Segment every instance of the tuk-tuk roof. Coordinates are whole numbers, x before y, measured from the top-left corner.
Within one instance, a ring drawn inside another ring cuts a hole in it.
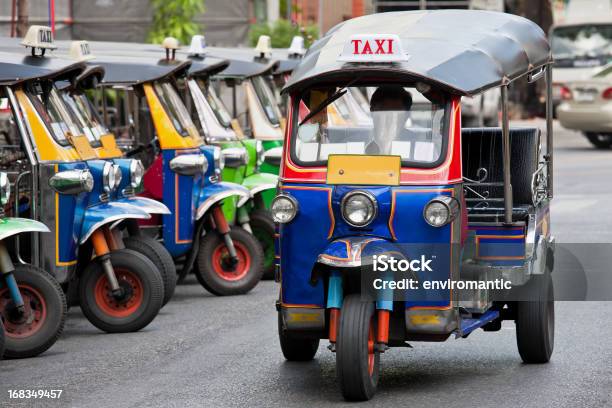
[[[290,58],[292,59],[287,59],[279,60],[279,63],[277,67],[274,71],[274,75],[279,75],[293,72],[301,62],[301,58]]]
[[[229,66],[224,70],[216,75],[224,78],[245,78],[272,73],[278,65],[278,61],[274,60],[266,60],[256,61],[251,54],[253,50],[236,48],[237,49],[213,47],[208,47],[208,51],[207,55],[229,60]]]
[[[191,61],[191,65],[188,74],[191,77],[208,77],[216,75],[226,69],[230,65],[230,61],[214,57],[206,56],[189,56],[187,60]]]
[[[101,83],[106,85],[113,84],[133,85],[162,79],[174,75],[180,75],[190,67],[191,61],[181,61],[160,59],[144,57],[110,56],[109,55],[97,54],[95,59],[90,62],[90,65],[97,65],[103,67],[105,71],[105,75]]]
[[[25,54],[25,48],[23,53],[4,52],[0,52],[0,84],[5,85],[12,85],[30,80],[47,79],[54,79],[56,80],[67,79],[77,75],[84,70],[85,64],[81,62],[77,62],[58,58],[33,56]]]
[[[310,48],[284,88],[285,92],[300,89],[321,80],[347,77],[354,78],[360,74],[366,74],[403,80],[422,81],[445,88],[451,92],[462,95],[473,95],[490,88],[499,86],[553,61],[545,32],[536,24],[522,17],[505,13],[473,10],[437,10],[432,11],[412,11],[381,13],[355,18],[339,24],[333,28]],[[394,35],[398,37],[405,56],[396,62],[346,62],[338,60],[353,35]]]

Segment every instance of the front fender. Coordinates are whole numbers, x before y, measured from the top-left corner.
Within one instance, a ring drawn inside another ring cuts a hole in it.
[[[156,200],[150,198],[137,196],[133,196],[129,197],[124,197],[117,200],[117,202],[121,203],[125,203],[136,207],[150,214],[170,214],[170,211],[166,205]]]
[[[248,189],[238,184],[226,182],[219,182],[207,186],[202,190],[201,203],[198,207],[196,214],[196,219],[198,220],[215,204],[231,196],[238,196],[240,202],[242,200],[246,201],[251,198],[251,194]]]
[[[150,214],[140,208],[130,204],[119,202],[107,202],[87,208],[84,215],[79,243],[82,244],[87,241],[93,232],[102,226],[106,224],[125,219],[147,219],[151,218]]]
[[[34,220],[23,218],[12,217],[8,218],[0,218],[0,240],[3,240],[11,236],[26,232],[49,232],[48,227],[44,224],[40,222]]]
[[[362,266],[362,253],[375,254],[388,251],[389,247],[390,241],[376,237],[345,237],[333,241],[329,243],[317,258],[317,262],[329,266],[338,268],[352,268]],[[366,246],[368,250],[365,252]]]
[[[266,190],[272,189],[276,189],[278,182],[278,176],[273,174],[265,173],[256,173],[247,177],[243,180],[242,184],[245,188],[249,189],[251,196],[255,196],[256,194]],[[248,198],[239,200],[237,206],[240,207],[245,204],[248,200]]]

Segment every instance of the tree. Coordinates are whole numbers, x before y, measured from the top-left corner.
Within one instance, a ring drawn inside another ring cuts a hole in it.
[[[257,24],[252,27],[249,33],[249,42],[251,46],[255,46],[258,40],[261,35],[267,35],[271,37],[271,44],[273,48],[287,48],[290,46],[292,38],[298,35],[302,35],[305,40],[305,47],[308,48],[318,37],[318,27],[315,25],[311,25],[301,28],[284,19],[279,19],[271,26],[266,23]]]
[[[191,41],[191,37],[199,32],[200,28],[198,24],[194,22],[195,16],[205,11],[204,0],[151,0],[151,4],[153,8],[153,24],[148,36],[148,40],[153,43],[161,43],[165,37],[176,37],[182,44],[187,44]]]

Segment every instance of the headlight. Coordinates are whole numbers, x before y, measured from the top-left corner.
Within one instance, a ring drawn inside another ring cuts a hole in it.
[[[49,180],[49,184],[56,192],[63,194],[77,194],[85,192],[92,192],[94,185],[94,180],[92,175],[89,170],[69,170],[55,173]]]
[[[264,151],[263,144],[260,140],[256,140],[256,165],[259,166],[263,163],[264,159]]]
[[[105,162],[102,175],[103,179],[103,188],[106,193],[110,193],[115,187],[116,179],[116,174],[114,166],[109,162]]]
[[[287,223],[293,220],[297,214],[298,208],[298,204],[296,200],[292,197],[284,194],[280,194],[275,197],[271,204],[271,212],[273,220],[278,223]]]
[[[133,159],[130,165],[130,184],[132,188],[136,189],[141,185],[144,174],[144,167],[141,161],[137,159]]]
[[[10,184],[7,173],[2,172],[1,174],[0,172],[0,204],[3,206],[7,204],[10,198]]]
[[[215,164],[215,169],[222,170],[224,169],[225,165],[225,158],[223,154],[221,153],[221,149],[218,147],[214,147],[214,154],[213,152]]]
[[[436,227],[441,227],[453,221],[459,212],[459,204],[456,199],[448,196],[438,196],[427,203],[424,209],[423,214],[425,221],[430,225]]]
[[[120,166],[116,165],[113,165],[113,169],[115,173],[115,183],[113,187],[113,190],[117,189],[119,186],[121,182],[122,178],[122,172]]]
[[[223,150],[222,155],[224,157],[224,161],[225,165],[229,168],[237,168],[246,165],[248,162],[248,155],[247,150],[243,147],[232,147]]]
[[[169,164],[171,170],[179,174],[183,175],[192,176],[198,174],[202,174],[206,172],[208,168],[208,162],[203,154],[183,154],[185,155],[180,155],[171,160]]]
[[[343,198],[341,203],[342,215],[344,219],[349,225],[357,227],[363,227],[371,223],[374,219],[377,213],[377,203],[375,197],[369,192],[357,190],[347,193]]]

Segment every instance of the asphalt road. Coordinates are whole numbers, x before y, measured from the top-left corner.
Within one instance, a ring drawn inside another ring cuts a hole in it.
[[[64,336],[52,349],[37,358],[0,362],[0,406],[143,407],[236,407],[345,406],[335,379],[335,360],[323,341],[315,360],[308,363],[289,363],[284,361],[277,341],[274,303],[278,288],[274,282],[262,282],[247,296],[222,298],[209,295],[192,279],[186,284],[178,287],[176,295],[151,325],[141,332],[117,335],[103,334],[87,322],[78,308],[71,309]],[[612,302],[557,302],[556,307],[556,344],[552,361],[546,365],[529,366],[522,364],[516,348],[514,322],[505,322],[502,331],[494,333],[475,332],[468,339],[450,340],[444,343],[413,343],[414,349],[392,349],[382,357],[382,376],[376,398],[360,406],[467,407],[591,407],[612,406]],[[612,242],[612,212],[611,207],[612,151],[596,151],[577,133],[560,130],[556,134],[556,197],[551,211],[553,232],[561,242]],[[64,390],[59,401],[9,401],[7,389],[51,388]]]

